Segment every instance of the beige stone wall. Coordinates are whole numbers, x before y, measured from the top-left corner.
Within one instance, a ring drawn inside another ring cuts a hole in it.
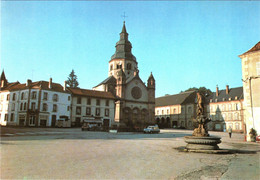
[[[244,101],[244,105],[245,109],[244,116],[246,124],[247,136],[247,140],[250,140],[249,136],[249,132],[251,128],[253,128],[257,130],[258,134],[260,134],[260,51],[256,51],[256,52],[247,53],[240,56],[239,57],[241,58],[242,62],[242,77],[243,81]]]

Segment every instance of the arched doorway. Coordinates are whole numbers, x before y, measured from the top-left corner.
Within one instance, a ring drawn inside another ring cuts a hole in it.
[[[164,125],[168,128],[172,127],[171,126],[170,117],[167,117],[166,120],[166,124]]]

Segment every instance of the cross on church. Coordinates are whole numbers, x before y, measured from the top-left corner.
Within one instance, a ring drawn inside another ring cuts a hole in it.
[[[124,15],[122,15],[120,16],[124,18],[124,22],[125,20],[125,18],[129,16],[125,16],[125,13],[124,11]]]

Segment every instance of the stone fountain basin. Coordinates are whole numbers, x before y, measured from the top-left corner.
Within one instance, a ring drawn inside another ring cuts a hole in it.
[[[184,137],[186,144],[187,142],[186,149],[191,150],[217,150],[219,149],[218,144],[221,143],[221,137],[215,136],[204,136],[200,137],[196,136],[186,136]]]

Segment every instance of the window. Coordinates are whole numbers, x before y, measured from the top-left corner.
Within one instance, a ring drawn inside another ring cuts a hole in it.
[[[29,118],[29,125],[35,125],[35,121],[36,117],[35,115],[31,115]]]
[[[35,110],[36,106],[36,104],[37,103],[33,102],[31,104],[31,110]]]
[[[67,111],[70,111],[70,106],[67,106]]]
[[[32,93],[32,99],[36,99],[37,93],[38,92],[34,91]]]
[[[45,103],[43,103],[43,107],[42,111],[48,111],[48,105]]]
[[[100,99],[97,99],[96,101],[96,105],[99,106],[100,104]]]
[[[88,98],[87,101],[87,105],[91,105],[91,98]]]
[[[53,97],[53,101],[57,102],[58,100],[58,94],[54,94]]]
[[[231,120],[232,120],[232,113],[229,113],[228,115],[228,119]]]
[[[174,107],[174,114],[176,114],[176,109]]]
[[[164,115],[164,110],[162,110],[162,115]]]
[[[110,65],[110,71],[113,70],[113,65]]]
[[[159,115],[159,110],[157,110],[157,115]]]
[[[81,104],[81,97],[77,97],[77,104]]]
[[[22,92],[21,96],[21,100],[25,99],[24,98],[24,92]]]
[[[44,92],[43,96],[43,100],[48,100],[48,93],[46,92]]]
[[[53,106],[53,112],[57,112],[57,105],[55,103]]]
[[[234,116],[235,119],[233,120],[238,120],[238,113],[235,113]]]
[[[167,114],[169,114],[169,109],[167,109]]]
[[[91,109],[92,108],[88,107],[86,109],[86,115],[91,115]]]
[[[15,109],[15,103],[12,103],[12,107],[11,110],[14,111]]]
[[[20,111],[24,110],[23,109],[23,103],[21,103],[20,106]]]
[[[24,110],[27,110],[27,103],[25,101],[24,106]]]
[[[13,96],[12,100],[15,101],[16,99],[16,93],[14,93]]]
[[[109,106],[109,100],[106,100],[106,106]]]
[[[117,64],[117,69],[122,69],[122,65],[121,64]]]
[[[239,110],[239,105],[237,104],[235,104],[235,109],[238,110]]]
[[[100,114],[100,108],[96,108],[96,116],[99,116]]]
[[[5,114],[5,116],[4,121],[8,121],[8,114]]]
[[[68,101],[70,101],[70,96],[68,96]]]
[[[11,117],[10,120],[11,122],[14,121],[14,113],[11,113]]]
[[[127,70],[131,70],[132,68],[132,67],[131,63],[128,63],[127,66]]]
[[[105,109],[105,116],[109,116],[109,109]]]
[[[81,107],[77,106],[79,107],[76,107],[76,113],[77,115],[81,115]]]
[[[230,104],[228,106],[230,111],[232,109],[232,105]]]
[[[235,124],[235,129],[238,130],[240,130],[240,124],[238,123]]]
[[[7,96],[6,100],[9,101],[10,97],[10,95],[8,93]]]
[[[0,111],[2,111],[2,109],[3,105],[1,103],[0,105]]]
[[[223,103],[222,107],[222,111],[225,111],[226,109],[226,107]]]

